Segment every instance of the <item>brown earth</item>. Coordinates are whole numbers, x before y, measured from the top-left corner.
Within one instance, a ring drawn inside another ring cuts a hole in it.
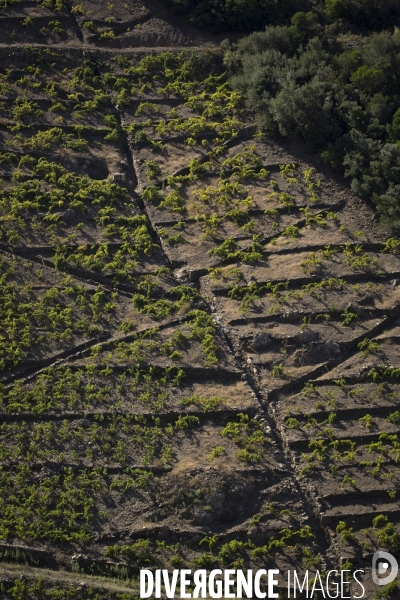
[[[259,136],[243,106],[237,112],[236,135],[224,136],[225,119],[219,114],[197,134],[191,128],[202,110],[162,85],[162,74],[137,75],[135,71],[142,59],[192,48],[198,57],[223,39],[190,27],[163,2],[100,3],[86,0],[76,6],[18,2],[0,10],[1,44],[0,117],[1,174],[4,194],[11,194],[19,181],[40,183],[34,194],[50,195],[54,181],[31,166],[44,159],[79,178],[78,190],[90,182],[120,182],[122,191],[110,206],[102,201],[66,207],[67,187],[50,212],[39,206],[22,215],[29,227],[13,222],[3,205],[1,249],[3,285],[14,290],[13,315],[36,314],[23,352],[9,353],[2,367],[2,468],[14,485],[19,463],[31,465],[24,485],[38,485],[71,469],[77,489],[83,484],[76,473],[97,473],[99,484],[85,492],[93,499],[93,518],[82,526],[89,536],[87,543],[13,530],[2,538],[3,556],[38,554],[38,567],[110,575],[117,564],[133,577],[140,567],[234,568],[327,569],[344,567],[365,569],[366,599],[373,599],[376,589],[368,577],[372,555],[377,547],[399,553],[398,396],[399,285],[400,263],[396,246],[384,245],[390,234],[379,229],[372,209],[349,192],[347,184],[295,143],[282,143]],[[136,223],[148,224],[147,249],[131,254]],[[111,554],[107,548],[137,545],[145,539],[149,554]],[[90,109],[99,80],[109,100]],[[34,103],[21,118],[17,108],[22,97]],[[22,317],[11,333],[16,339],[26,323]],[[7,320],[0,334],[6,339],[12,327]],[[149,186],[158,193],[156,201],[145,195]],[[129,100],[120,92],[129,77]],[[177,118],[181,126],[162,131]],[[221,182],[231,186],[232,192],[221,190]],[[40,520],[39,508],[28,519]],[[52,139],[40,137],[57,128]],[[192,96],[205,92],[199,83]]]

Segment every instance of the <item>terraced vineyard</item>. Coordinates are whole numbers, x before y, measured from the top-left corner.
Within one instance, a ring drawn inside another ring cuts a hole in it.
[[[372,211],[311,161],[258,134],[239,94],[229,88],[219,49],[209,44],[191,51],[208,39],[163,17],[150,3],[71,4],[6,0],[0,7],[2,33],[0,89],[1,191],[0,212],[1,318],[1,451],[0,552],[4,562],[1,588],[4,598],[132,598],[137,584],[121,586],[115,578],[134,581],[141,567],[320,569],[368,567],[375,547],[399,552],[398,463],[399,459],[398,356],[399,243],[377,229]],[[85,579],[86,575],[107,576],[114,580]],[[366,576],[367,598],[372,597],[372,585]]]

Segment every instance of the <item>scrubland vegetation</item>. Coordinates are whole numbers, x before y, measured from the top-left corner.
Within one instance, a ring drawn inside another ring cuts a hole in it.
[[[400,42],[398,30],[392,26],[396,21],[396,10],[387,1],[377,5],[367,2],[354,3],[326,2],[325,13],[318,10],[294,14],[289,25],[267,25],[265,32],[258,32],[241,39],[235,48],[227,49],[225,62],[231,73],[233,87],[245,93],[247,106],[258,114],[261,126],[270,133],[303,140],[312,151],[320,154],[322,160],[342,172],[350,181],[352,190],[362,198],[373,201],[383,223],[397,231],[399,227],[399,211],[398,207],[400,119],[398,70]]]

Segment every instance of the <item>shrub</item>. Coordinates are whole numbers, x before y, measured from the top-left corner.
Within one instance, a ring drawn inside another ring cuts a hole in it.
[[[289,20],[291,15],[297,10],[306,9],[310,6],[309,0],[286,0],[278,3],[273,0],[232,0],[228,3],[224,0],[169,0],[176,10],[187,13],[191,23],[201,27],[208,27],[215,31],[230,30],[250,31],[259,29],[267,24],[284,22]]]

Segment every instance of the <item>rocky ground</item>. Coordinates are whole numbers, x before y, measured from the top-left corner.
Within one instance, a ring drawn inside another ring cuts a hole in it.
[[[375,548],[399,551],[398,458],[398,354],[399,243],[378,228],[372,209],[350,194],[344,183],[295,144],[282,144],[259,135],[238,94],[229,89],[216,45],[222,40],[186,26],[161,2],[100,3],[85,1],[78,5],[22,0],[1,7],[0,129],[2,322],[1,327],[1,543],[4,597],[15,598],[14,586],[25,585],[28,597],[48,597],[55,584],[50,573],[80,572],[84,585],[71,584],[76,598],[91,597],[86,575],[133,579],[141,568],[270,568],[306,570],[365,569],[366,599],[375,597],[369,570]],[[5,563],[30,564],[23,584]],[[99,597],[125,593],[96,583]],[[48,584],[41,593],[34,590],[35,570]]]

